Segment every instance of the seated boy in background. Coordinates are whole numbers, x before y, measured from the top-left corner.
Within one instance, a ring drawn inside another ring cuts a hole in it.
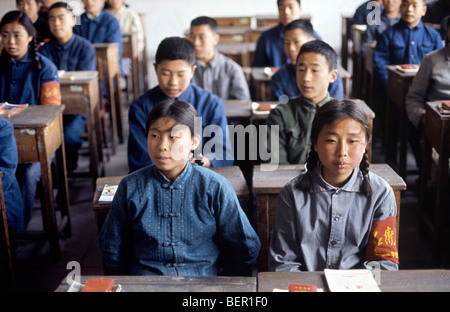
[[[86,12],[81,15],[80,20],[80,24],[74,27],[74,33],[88,40],[92,43],[119,43],[119,49],[118,54],[121,74],[123,73],[122,66],[122,51],[123,49],[122,34],[119,22],[112,14],[103,10],[105,0],[82,0],[85,7]]]
[[[255,67],[263,67],[267,66],[274,67],[278,67],[289,62],[284,52],[283,45],[283,30],[286,25],[293,21],[302,18],[303,13],[300,0],[277,0],[277,3],[279,15],[279,23],[278,25],[263,32],[258,40],[255,53],[254,60],[252,66]],[[316,32],[314,35],[317,39],[321,39],[319,35]]]
[[[380,118],[384,119],[388,74],[387,65],[412,64],[420,64],[423,57],[428,53],[443,47],[441,38],[439,33],[431,27],[424,25],[421,19],[425,14],[427,9],[425,4],[425,0],[402,0],[400,9],[401,13],[401,20],[396,24],[383,32],[378,41],[374,53],[374,65],[373,69],[375,82],[377,91],[375,100],[378,109],[377,113]]]
[[[227,121],[222,100],[217,96],[192,84],[191,80],[195,71],[195,49],[191,42],[185,38],[175,37],[170,37],[163,40],[158,46],[155,58],[155,70],[158,81],[158,85],[144,94],[131,104],[129,111],[128,163],[130,173],[152,164],[148,152],[146,130],[145,124],[150,111],[157,103],[167,99],[174,99],[191,103],[196,109],[202,120],[202,134],[205,134],[205,128],[210,125],[220,126],[223,136],[214,133],[212,137],[202,136],[203,147],[208,146],[214,146],[214,150],[201,156],[204,167],[211,167],[232,166],[234,161],[228,134]]]
[[[47,41],[51,38],[51,33],[47,21],[44,16],[39,13],[41,6],[41,0],[16,0],[16,4],[18,9],[19,10],[26,13],[32,22],[35,28],[37,33],[36,39],[40,45],[41,44]]]
[[[289,98],[297,96],[300,94],[296,79],[296,60],[299,52],[303,44],[310,41],[315,40],[314,35],[313,27],[309,21],[299,19],[289,23],[284,29],[284,51],[290,62],[290,63],[281,66],[277,72],[272,77],[270,82],[271,86],[272,101],[278,101],[282,95],[287,95]],[[333,98],[340,99],[344,99],[344,89],[341,75],[338,73],[337,80],[330,84],[329,89],[330,94]]]
[[[234,99],[250,100],[250,93],[244,73],[240,65],[231,59],[218,52],[216,47],[219,42],[220,36],[217,32],[218,26],[215,19],[204,16],[195,18],[191,23],[188,38],[195,47],[196,59],[196,69],[192,81],[192,83],[218,96],[223,100]]]
[[[268,129],[268,150],[271,150],[270,144],[271,131],[273,131],[272,126],[279,126],[279,147],[278,164],[305,164],[310,147],[310,137],[311,125],[317,108],[320,107],[332,99],[328,92],[329,84],[333,82],[337,79],[337,55],[333,48],[326,43],[320,40],[314,40],[303,44],[296,61],[297,67],[297,72],[296,81],[301,94],[297,97],[291,98],[287,104],[282,104],[271,110],[267,121]],[[271,151],[272,156],[277,152]],[[271,164],[277,161],[271,160]]]

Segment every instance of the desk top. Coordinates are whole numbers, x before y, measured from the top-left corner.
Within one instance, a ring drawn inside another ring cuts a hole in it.
[[[120,284],[123,292],[256,292],[256,277],[227,277],[223,276],[213,277],[188,277],[156,276],[81,276],[81,283],[83,284],[90,278],[106,277],[114,279],[116,285]],[[70,287],[65,278],[55,292],[67,292]]]
[[[450,120],[450,114],[442,114],[438,107],[442,102],[443,101],[434,101],[432,102],[428,102],[426,103],[429,108],[443,120],[448,121],[446,120]]]
[[[98,78],[98,72],[96,71],[67,71],[61,76],[60,80],[60,84],[63,85],[67,85],[83,83],[88,83],[93,80]]]
[[[255,166],[253,176],[253,191],[257,194],[278,194],[285,185],[304,171],[304,165],[300,164],[301,165],[280,165],[276,171],[261,171],[261,166]],[[386,180],[390,184],[394,191],[397,190],[406,190],[406,184],[400,176],[391,168],[386,164],[370,164],[369,170]]]
[[[249,118],[252,116],[251,105],[252,101],[250,100],[225,100],[223,101],[227,119],[228,118]]]
[[[55,106],[39,105],[31,105],[18,114],[13,116],[8,119],[13,124],[14,128],[18,129],[20,128],[24,129],[29,128],[43,128],[49,126],[58,116],[60,114],[64,111],[65,107],[64,105]]]
[[[384,292],[446,292],[450,291],[450,270],[400,270],[398,271],[381,271],[379,289]],[[323,289],[324,291],[328,291],[327,283],[323,272],[262,272],[258,274],[258,292],[272,292],[274,288],[287,289],[289,283],[311,284]]]
[[[417,72],[410,73],[406,72],[407,73],[400,71],[395,67],[399,65],[388,65],[386,66],[389,72],[392,72],[403,78],[414,78],[416,76]]]

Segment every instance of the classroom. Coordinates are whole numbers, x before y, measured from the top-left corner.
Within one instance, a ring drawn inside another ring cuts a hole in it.
[[[293,303],[268,294],[276,292],[450,292],[450,67],[450,1],[446,0],[190,0],[4,0],[0,12],[0,292],[20,293],[63,292],[118,292],[179,293],[169,305],[175,308],[268,307]],[[216,293],[246,292],[245,296],[216,297]],[[187,297],[182,293],[205,292]]]

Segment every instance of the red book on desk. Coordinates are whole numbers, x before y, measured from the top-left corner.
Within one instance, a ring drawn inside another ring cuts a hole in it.
[[[442,109],[446,111],[449,111],[450,113],[450,101],[442,101]]]
[[[110,278],[90,278],[92,279],[88,279],[85,285],[82,289],[81,292],[111,292],[114,286],[114,280]]]

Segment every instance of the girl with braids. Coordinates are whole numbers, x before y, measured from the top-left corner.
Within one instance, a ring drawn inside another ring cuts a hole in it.
[[[270,246],[269,271],[321,271],[326,268],[343,269],[366,268],[372,267],[375,260],[381,269],[398,270],[398,255],[396,239],[396,217],[397,209],[393,190],[386,181],[369,171],[369,164],[367,156],[366,146],[370,139],[369,122],[366,115],[356,102],[349,100],[331,100],[317,110],[311,129],[311,148],[306,165],[307,171],[301,174],[286,185],[280,193],[277,205],[276,218]]]
[[[29,17],[21,11],[10,11],[4,15],[0,23],[0,29],[4,48],[0,56],[0,102],[8,102],[13,104],[46,105],[61,105],[61,100],[59,80],[56,66],[48,59],[37,52],[39,47],[36,43],[36,31]],[[21,190],[23,199],[25,228],[29,220],[33,206],[37,185],[41,177],[40,162],[19,164],[16,174]]]

